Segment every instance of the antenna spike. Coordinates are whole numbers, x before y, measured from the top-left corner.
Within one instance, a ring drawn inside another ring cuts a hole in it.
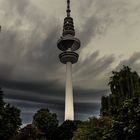
[[[67,0],[67,8],[66,13],[67,11],[67,17],[70,17],[70,11],[71,13],[70,6],[70,0]]]

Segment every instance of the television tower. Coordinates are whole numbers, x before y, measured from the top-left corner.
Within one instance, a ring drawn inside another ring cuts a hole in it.
[[[62,51],[63,51],[59,56],[60,62],[64,64],[66,64],[66,79],[65,96],[65,120],[74,120],[74,111],[73,94],[72,77],[72,64],[76,63],[78,60],[79,55],[74,51],[78,50],[80,48],[80,44],[81,44],[79,39],[75,37],[75,33],[73,19],[70,15],[71,12],[70,7],[70,0],[67,0],[67,9],[66,11],[67,15],[64,19],[63,31],[62,35],[58,41],[57,43],[57,47]]]

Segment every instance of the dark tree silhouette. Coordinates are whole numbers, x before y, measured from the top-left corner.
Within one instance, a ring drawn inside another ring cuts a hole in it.
[[[112,72],[112,76],[110,78],[109,84],[111,92],[111,94],[110,95],[106,97],[102,97],[101,108],[101,115],[108,115],[109,113],[113,113],[116,109],[116,107],[120,105],[125,99],[131,99],[133,97],[137,96],[137,91],[139,91],[140,89],[140,78],[138,74],[134,71],[132,72],[130,68],[128,66],[124,66],[119,72],[115,71]]]
[[[3,93],[1,89],[0,90],[0,139],[3,140],[7,140],[12,137],[16,134],[21,124],[20,111],[20,110],[15,107],[10,105],[10,104],[5,103],[3,100]]]
[[[51,113],[48,109],[40,109],[33,117],[33,125],[36,126],[43,134],[41,135],[47,138],[45,139],[50,139],[53,133],[57,128],[58,126],[58,122],[56,114]]]
[[[73,136],[73,132],[77,129],[78,125],[81,124],[81,121],[72,121],[68,120],[63,123],[63,124],[58,127],[52,136],[52,140],[71,140]]]

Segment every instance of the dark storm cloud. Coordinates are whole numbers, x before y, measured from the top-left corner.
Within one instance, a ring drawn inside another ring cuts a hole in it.
[[[10,100],[11,99],[13,99],[16,104],[22,106],[22,103],[26,108],[26,104],[25,106],[24,101],[26,101],[26,103],[30,103],[31,102],[35,103],[39,105],[46,104],[51,104],[55,106],[56,103],[56,105],[60,105],[64,104],[64,92],[61,88],[61,90],[50,90],[50,91],[46,89],[46,93],[42,94],[38,92],[31,92],[23,90],[4,89],[5,97]],[[86,103],[93,103],[98,104],[100,102],[100,98],[108,93],[108,90],[92,90],[76,89],[78,90],[74,90],[74,95],[75,103],[79,104]],[[17,101],[21,100],[20,101],[20,102]]]
[[[52,99],[48,100],[47,99],[43,101],[44,100],[35,99],[32,101],[33,100],[22,99],[24,98],[20,99],[21,98],[15,99],[11,99],[12,98],[8,99],[5,99],[6,102],[8,102],[13,105],[18,107],[19,108],[24,112],[28,112],[27,113],[29,112],[34,113],[41,108],[48,108],[52,111],[53,110],[55,110],[55,112],[62,112],[64,108],[64,103],[63,101],[59,101],[55,100],[55,98],[53,101]],[[54,100],[56,101],[54,103]],[[58,116],[60,115],[59,113]]]
[[[40,32],[36,32],[37,26],[38,25],[34,25],[34,27],[31,32],[27,34],[27,37],[23,38],[24,34],[21,33],[17,30],[10,29],[6,32],[2,32],[0,37],[1,45],[1,60],[3,60],[4,61],[0,63],[1,68],[0,71],[1,78],[7,78],[11,79],[11,78],[15,77],[19,79],[18,75],[22,76],[19,78],[23,78],[22,80],[27,77],[29,76],[31,81],[36,73],[36,77],[40,77],[39,76],[44,74],[49,75],[47,76],[51,77],[50,72],[59,70],[58,69],[58,65],[60,64],[58,58],[58,50],[56,46],[56,44],[58,37],[58,33],[59,27],[54,27],[50,32],[46,33],[45,34],[45,30],[44,33],[46,37],[42,39],[41,37],[39,42]]]
[[[57,102],[55,99],[55,103],[49,101],[48,103],[46,99],[45,102],[42,102],[40,99],[40,102],[36,102],[35,100],[33,101],[22,100],[18,99],[19,100],[13,99],[5,99],[5,101],[11,103],[11,104],[16,106],[21,109],[22,109],[23,112],[29,111],[30,114],[30,112],[32,113],[37,111],[37,109],[44,108],[48,108],[52,111],[53,110],[58,113],[59,112],[63,112],[64,108],[64,100],[60,102],[61,101]],[[75,111],[78,113],[83,113],[88,114],[93,113],[94,115],[94,111],[98,109],[100,106],[100,102],[90,102],[92,103],[87,102],[83,102],[79,103],[80,102],[75,102],[74,107],[75,105]],[[60,115],[59,113],[58,116]]]
[[[44,57],[44,62],[46,57],[46,61],[50,61],[48,60],[48,56],[50,60],[55,56],[53,52],[57,52],[58,48],[57,50],[56,44],[58,37],[58,31],[60,31],[59,27],[56,20],[56,19],[51,18],[48,22],[48,18],[47,15],[42,15],[44,14],[40,11],[27,0],[23,0],[19,1],[20,0],[16,0],[10,1],[12,0],[8,0],[3,2],[6,8],[6,12],[5,16],[4,14],[5,20],[7,15],[11,18],[14,14],[13,21],[16,24],[11,24],[11,28],[8,28],[4,26],[3,25],[1,39],[1,46],[7,49],[8,53],[18,51],[20,48],[20,53],[18,56],[22,55],[21,48],[23,52],[26,47],[28,49],[26,55],[26,52],[24,57],[26,57],[27,61],[32,60],[42,62],[42,61]],[[40,55],[39,59],[35,58],[35,52],[38,52]],[[20,29],[20,28],[25,26],[26,28],[27,24],[30,28],[24,30]],[[44,38],[43,39],[42,34],[44,34]],[[23,46],[23,48],[20,47]],[[32,10],[35,9],[37,10]]]
[[[1,80],[0,83],[3,87],[10,89],[15,89],[24,91],[39,92],[41,93],[39,94],[44,94],[47,90],[48,92],[51,91],[55,91],[55,92],[61,89],[61,87],[58,83],[57,85],[57,81],[50,81],[52,80],[48,81],[41,82],[29,81],[31,82],[26,81],[18,80],[20,81],[16,81],[6,80],[8,81],[4,80]]]
[[[32,91],[30,91],[31,89],[30,87],[30,90],[27,90],[25,86],[25,89],[20,89],[20,91],[17,87],[17,89],[8,88],[10,89],[5,89],[5,97],[10,99],[23,100],[31,101],[39,103],[48,103],[53,104],[58,103],[58,104],[62,102],[64,96],[64,92],[63,89],[58,89],[57,87],[53,89],[54,88],[47,88],[46,85],[44,87],[41,85],[36,86],[41,89],[40,86],[42,87],[45,89],[39,91],[39,89],[36,91],[32,87]]]
[[[87,58],[85,60],[80,63],[78,63],[75,69],[75,71],[78,76],[78,77],[89,78],[90,78],[90,76],[94,75],[94,78],[109,69],[110,65],[114,62],[115,59],[113,55],[109,56],[105,56],[101,57],[99,56],[99,52],[97,51],[92,54],[93,55],[87,56]]]
[[[82,113],[85,114],[94,114],[94,111],[98,109],[99,109],[100,105],[100,103],[79,103],[75,104],[75,110],[77,113],[81,113],[82,115]]]

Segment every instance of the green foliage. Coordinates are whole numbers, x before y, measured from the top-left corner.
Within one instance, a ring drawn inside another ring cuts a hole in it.
[[[77,129],[78,125],[81,124],[81,121],[70,121],[69,120],[65,121],[62,125],[60,125],[54,133],[52,137],[52,140],[71,140],[73,136],[73,132]]]
[[[113,116],[113,121],[112,126],[108,133],[108,138],[110,138],[112,140],[139,140],[140,126],[140,96],[139,98],[135,98],[134,96],[134,98],[126,100],[123,102],[122,106],[120,106],[117,110],[117,114],[114,118]]]
[[[137,73],[138,72],[133,71],[132,73],[131,69],[127,66],[125,66],[118,72],[114,71],[112,72],[112,76],[110,78],[110,82],[109,82],[111,93],[110,95],[106,97],[102,97],[101,108],[101,115],[113,115],[115,113],[116,109],[124,100],[133,98],[133,97],[137,96],[137,91],[139,91],[140,89],[140,79]]]
[[[74,133],[74,136],[72,140],[101,140],[104,135],[105,135],[107,130],[110,128],[111,128],[111,123],[112,119],[109,117],[102,117],[98,119],[96,118],[90,118],[89,121],[85,122],[82,123]]]
[[[138,72],[133,71],[132,73],[131,68],[127,67],[129,66],[124,66],[123,69],[122,69],[118,72],[114,71],[112,72],[113,76],[110,77],[110,81],[109,83],[111,91],[111,93],[116,95],[117,94],[122,97],[131,98],[135,95],[135,91],[139,90],[140,88],[140,79],[137,73]]]
[[[99,118],[91,118],[89,121],[82,123],[74,133],[73,139],[71,140],[139,140],[140,126],[140,97],[136,96],[138,97],[134,97],[131,99],[126,99],[121,105],[117,107],[116,111],[113,116],[109,115],[110,116],[103,116]]]
[[[0,106],[1,104],[0,109],[0,139],[3,140],[7,140],[12,137],[16,134],[21,124],[20,111],[20,110],[14,107],[9,104],[4,103],[2,96],[1,94],[0,97]]]
[[[56,129],[58,126],[58,122],[56,114],[50,113],[51,112],[47,109],[40,109],[33,117],[33,125],[37,127],[43,134],[46,138],[50,139],[53,133]]]

